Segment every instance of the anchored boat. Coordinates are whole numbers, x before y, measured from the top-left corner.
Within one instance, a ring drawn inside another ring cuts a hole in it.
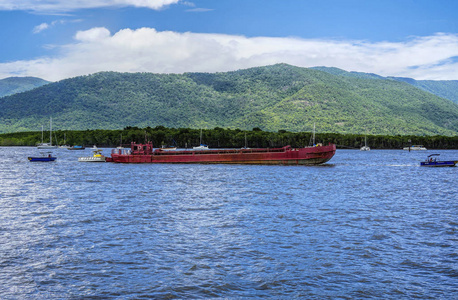
[[[42,128],[42,142],[37,145],[37,149],[55,149],[59,146],[55,145],[52,145],[52,118],[50,118],[50,142],[48,143],[44,143],[43,140],[43,125]]]
[[[85,150],[85,147],[80,145],[75,145],[66,149],[70,150]]]
[[[369,146],[367,146],[367,137],[365,137],[365,145],[360,148],[361,151],[369,151],[371,150]]]
[[[420,166],[433,167],[454,167],[458,161],[440,161],[435,158],[441,155],[439,154],[432,154],[428,156],[428,157],[425,162],[420,162]]]
[[[295,165],[315,165],[324,163],[330,160],[334,155],[336,151],[336,145],[332,144],[324,146],[320,144],[312,147],[294,148],[287,146],[280,148],[262,148],[240,149],[222,149],[165,151],[159,148],[154,150],[152,142],[144,144],[131,143],[131,149],[112,149],[111,157],[107,157],[106,162],[127,163],[179,163],[234,164],[272,164]]]
[[[100,153],[103,151],[100,149],[98,149],[93,151],[93,156],[89,157],[79,157],[78,160],[80,162],[104,162],[106,161],[106,157]]]
[[[35,162],[39,161],[40,162],[44,162],[55,161],[56,159],[56,157],[53,157],[51,153],[48,153],[48,155],[46,155],[43,153],[40,155],[42,156],[28,157],[28,160],[31,162]]]
[[[411,145],[413,146],[404,147],[403,150],[414,151],[418,151],[418,150],[422,151],[426,151],[428,149],[422,145]]]

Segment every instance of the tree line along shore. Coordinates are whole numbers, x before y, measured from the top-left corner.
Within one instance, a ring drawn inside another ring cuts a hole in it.
[[[122,145],[128,148],[131,142],[153,141],[154,147],[171,146],[182,148],[190,148],[201,144],[205,144],[212,148],[237,148],[244,147],[257,148],[282,147],[288,145],[295,147],[309,146],[313,144],[313,132],[292,132],[281,130],[274,132],[263,131],[257,127],[249,131],[237,129],[226,129],[217,127],[213,129],[169,128],[162,126],[152,128],[125,127],[121,130],[86,130],[82,131],[60,130],[52,132],[53,144],[82,145],[96,145],[100,147],[116,147]],[[399,149],[412,145],[422,145],[429,149],[458,149],[458,136],[428,136],[398,135],[394,136],[328,133],[315,133],[315,143],[325,144],[332,143],[341,149],[358,149],[365,144],[367,138],[367,145],[373,149]],[[0,146],[34,146],[42,141],[49,142],[49,132],[33,131],[35,132],[21,132],[0,134]]]

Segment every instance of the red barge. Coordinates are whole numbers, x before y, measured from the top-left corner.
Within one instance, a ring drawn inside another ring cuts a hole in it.
[[[301,148],[294,148],[287,146],[280,148],[226,149],[198,150],[183,150],[171,151],[153,148],[152,141],[145,144],[131,143],[131,149],[113,149],[110,157],[105,158],[107,162],[124,163],[187,163],[218,164],[264,164],[297,165],[315,165],[324,163],[330,160],[334,155],[336,151],[336,145],[332,144]]]

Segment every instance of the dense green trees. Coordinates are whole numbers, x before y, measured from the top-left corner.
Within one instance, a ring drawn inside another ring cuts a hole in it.
[[[412,86],[416,87],[433,94],[447,99],[452,101],[458,104],[458,80],[416,80],[412,78],[398,77],[382,77],[382,76],[370,73],[354,72],[349,72],[337,68],[329,67],[313,67],[312,69],[323,71],[338,76],[358,78],[365,79],[377,79],[384,80],[389,79],[407,83]]]
[[[134,127],[127,127],[122,130],[57,131],[53,133],[53,140],[57,140],[58,144],[64,144],[64,136],[68,145],[96,145],[100,147],[115,147],[121,144],[128,147],[131,142],[153,141],[154,147],[169,146],[176,146],[182,148],[190,148],[200,144],[200,130],[187,128],[167,128],[163,126],[142,128]],[[278,147],[289,145],[296,147],[301,147],[311,145],[312,137],[312,132],[290,132],[282,129],[277,132],[262,131],[258,127],[248,131],[237,129],[224,129],[220,127],[202,130],[203,143],[207,144],[212,148],[238,148],[246,146],[253,148],[258,147]],[[421,144],[430,149],[458,149],[458,136],[395,136],[367,135],[367,141],[369,146],[374,149],[399,149],[409,145],[409,140],[414,144]],[[365,135],[329,133],[318,133],[316,137],[316,143],[334,143],[339,148],[346,148],[350,149],[359,148],[364,144]],[[0,134],[0,146],[32,146],[41,141],[41,131],[39,132],[25,132],[5,134]]]

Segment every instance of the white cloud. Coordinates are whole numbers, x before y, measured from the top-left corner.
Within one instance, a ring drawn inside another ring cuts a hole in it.
[[[214,9],[202,8],[194,8],[192,9],[188,9],[185,11],[190,12],[198,13],[207,12],[214,11]]]
[[[62,25],[68,23],[75,23],[83,21],[81,19],[77,19],[69,20],[63,19],[61,20],[56,20],[50,23],[51,24],[45,23],[43,23],[34,27],[33,32],[34,33],[36,34],[48,29],[49,29],[57,25],[58,24]]]
[[[75,39],[79,41],[88,43],[93,42],[97,42],[101,41],[106,38],[110,37],[110,31],[107,29],[103,27],[99,27],[97,28],[93,28],[89,30],[83,31],[78,31],[76,35],[75,34]]]
[[[286,63],[301,67],[330,66],[350,71],[370,72],[386,76],[397,76],[412,77],[416,79],[458,79],[458,34],[438,34],[426,37],[413,37],[406,41],[397,43],[389,42],[372,43],[363,41],[313,40],[294,38],[249,37],[219,34],[181,33],[169,31],[159,32],[152,28],[142,28],[135,30],[125,29],[112,34],[104,27],[77,32],[74,37],[76,43],[61,46],[59,55],[30,61],[20,61],[0,64],[0,78],[19,75],[40,77],[49,80],[56,80],[103,71],[138,72],[170,73],[227,71],[279,63]]]
[[[46,23],[42,23],[42,24],[35,26],[33,30],[33,33],[38,33],[49,28],[49,25]]]
[[[77,0],[79,1],[68,0],[0,0],[0,10],[22,10],[48,13],[65,12],[81,9],[107,7],[125,7],[127,6],[140,7],[158,10],[172,4],[176,4],[180,2],[180,0]]]

